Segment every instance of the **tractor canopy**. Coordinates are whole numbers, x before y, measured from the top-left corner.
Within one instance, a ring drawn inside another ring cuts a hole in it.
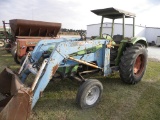
[[[113,38],[114,26],[114,20],[117,19],[121,18],[123,19],[122,23],[123,21],[123,28],[122,26],[123,32],[123,39],[125,36],[125,18],[133,18],[133,36],[134,38],[135,24],[135,19],[136,15],[133,13],[119,9],[111,7],[109,8],[101,9],[91,10],[91,12],[92,12],[99,16],[102,16],[100,31],[99,36],[100,34],[100,38],[102,38],[102,36],[103,22],[104,18],[108,18],[113,20],[112,23],[112,28],[111,35]]]
[[[132,18],[137,16],[133,13],[129,12],[119,9],[111,7],[111,8],[100,9],[92,10],[90,11],[92,12],[99,16],[102,16],[106,18],[114,19],[123,18],[123,16],[124,14],[126,18]]]

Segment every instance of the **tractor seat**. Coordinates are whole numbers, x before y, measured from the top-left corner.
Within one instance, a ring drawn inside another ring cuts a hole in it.
[[[123,35],[115,35],[114,34],[113,39],[116,44],[120,44],[121,40],[123,39]]]

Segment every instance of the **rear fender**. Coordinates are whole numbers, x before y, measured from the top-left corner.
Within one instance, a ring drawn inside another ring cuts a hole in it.
[[[146,38],[142,37],[134,37],[130,39],[132,40],[128,41],[133,44],[133,45],[137,43],[139,43],[144,44],[147,48],[148,46]]]
[[[123,55],[123,51],[125,51],[127,46],[133,45],[137,43],[140,43],[146,46],[147,48],[148,46],[146,38],[142,37],[134,37],[130,39],[126,39],[122,40],[118,49],[118,53],[115,61],[115,65],[119,65],[121,56]]]

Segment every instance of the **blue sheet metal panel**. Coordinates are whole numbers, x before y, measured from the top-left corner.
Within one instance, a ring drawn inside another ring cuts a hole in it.
[[[64,40],[65,39],[68,41],[79,41],[80,40],[80,36],[79,38],[73,37],[65,38],[64,36]],[[62,38],[63,38],[63,37],[62,36]]]
[[[94,58],[97,62],[97,65],[102,68],[103,66],[104,61],[103,56],[103,50],[104,48],[100,49],[95,52]],[[103,45],[103,47],[106,47],[106,45]]]
[[[102,67],[103,65],[103,59],[104,61],[102,54],[102,50],[106,48],[106,44],[108,44],[108,41],[104,40],[96,40],[98,41],[94,40],[96,41],[85,41],[67,42],[69,41],[65,42],[64,41],[58,44],[56,48],[56,51],[62,56],[63,56],[66,60],[69,55],[70,54],[86,49],[94,47],[101,44],[105,44],[103,49],[100,49],[98,50],[94,53],[86,54],[83,56],[77,56],[73,57],[76,59],[80,59],[83,60],[87,62],[93,61],[97,61],[99,67]],[[60,62],[60,67],[74,65],[79,63],[75,63],[77,62],[67,60],[64,64],[64,61]],[[53,53],[54,55],[54,51],[51,55],[51,57]],[[56,59],[54,58],[52,57],[52,59]]]
[[[60,42],[65,41],[77,41],[81,39],[77,38],[66,38],[68,39],[64,38],[59,38],[61,39],[54,39],[50,40],[52,39],[48,40],[40,40],[34,49],[32,53],[32,58],[36,61],[41,57],[43,52],[47,50],[51,47],[53,47]]]
[[[104,43],[108,44],[108,41],[104,40],[95,40],[93,41],[80,41],[66,42],[62,41],[64,42],[61,42],[57,48],[57,51],[62,55],[68,57],[68,55],[76,52],[90,48],[103,44],[106,44]]]
[[[105,50],[104,57],[104,76],[106,76],[110,74],[111,73],[110,62],[110,49],[106,48]]]

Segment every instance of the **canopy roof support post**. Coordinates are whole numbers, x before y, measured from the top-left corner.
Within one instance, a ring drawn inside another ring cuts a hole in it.
[[[100,38],[102,38],[102,36],[103,24],[104,17],[102,15],[101,21],[100,34]]]
[[[135,37],[135,17],[133,17],[133,37]]]
[[[125,14],[123,14],[123,39],[125,36]]]
[[[114,31],[114,20],[116,19],[112,19],[112,26],[111,37],[113,37]]]

